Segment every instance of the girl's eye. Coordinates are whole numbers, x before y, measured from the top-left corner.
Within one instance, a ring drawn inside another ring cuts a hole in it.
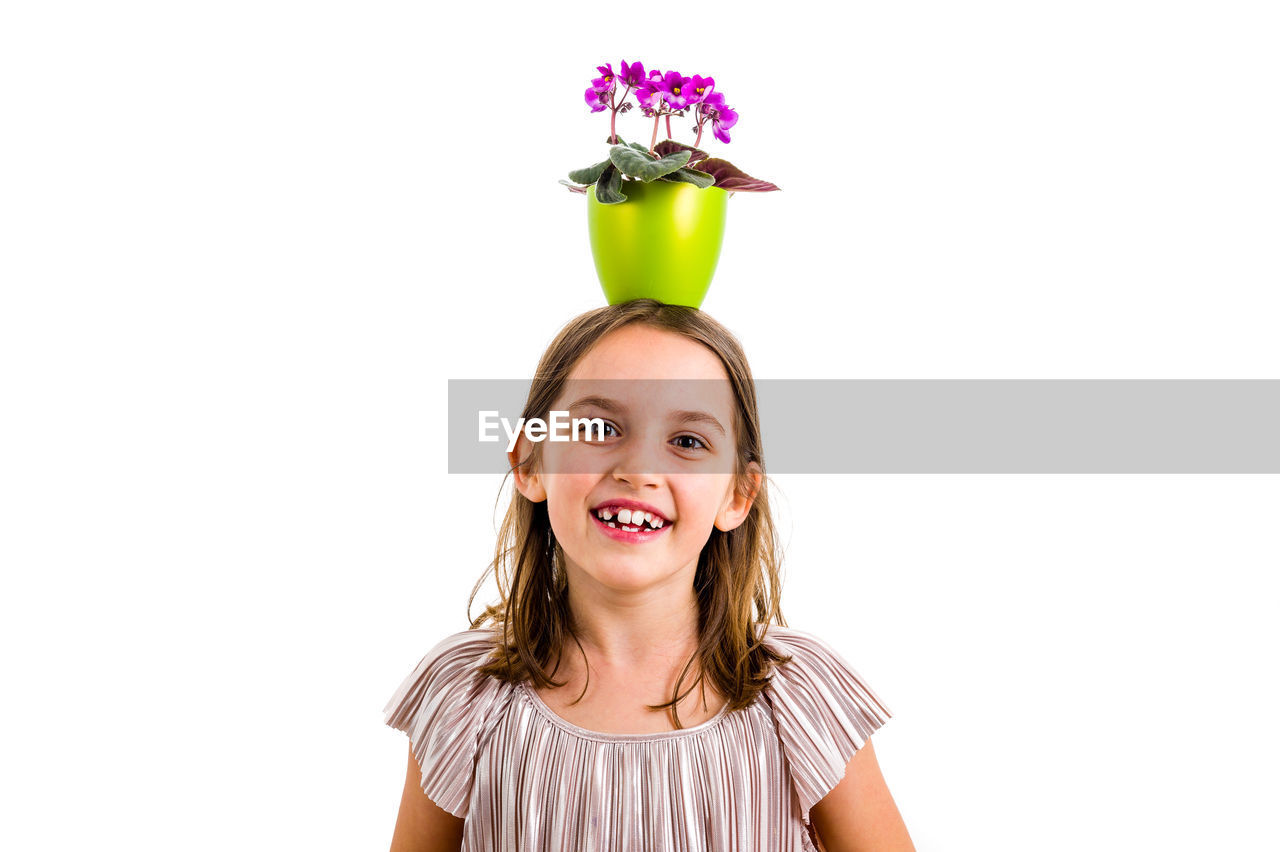
[[[610,437],[609,430],[612,430],[616,435],[617,431],[615,425],[608,421],[603,421],[604,430],[602,435],[601,429],[597,426],[584,422],[577,423],[578,429],[575,437],[579,440],[590,442],[599,440],[603,437]]]
[[[681,445],[680,449],[690,450],[697,449],[708,449],[707,445],[700,438],[688,434],[677,436],[676,441],[691,441],[697,446]]]

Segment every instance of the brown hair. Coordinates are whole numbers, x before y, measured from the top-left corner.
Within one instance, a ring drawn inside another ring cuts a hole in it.
[[[690,691],[708,678],[734,711],[750,704],[767,683],[772,666],[789,660],[760,642],[760,629],[772,623],[786,627],[779,605],[781,550],[769,505],[755,387],[742,346],[726,328],[697,309],[641,299],[589,311],[568,323],[549,346],[538,365],[522,416],[547,418],[575,365],[605,334],[635,322],[685,336],[710,348],[722,361],[735,395],[736,490],[747,497],[754,483],[747,475],[750,462],[760,465],[761,481],[746,519],[730,532],[714,528],[700,555],[693,584],[699,611],[699,647],[682,670],[670,702],[650,707],[655,711],[669,708],[680,728],[677,706],[686,694],[679,691],[695,659],[700,662],[698,677]],[[473,630],[491,621],[501,632],[492,658],[478,670],[513,684],[530,679],[538,688],[563,686],[552,679],[569,638],[582,647],[574,632],[562,552],[552,530],[545,501],[535,503],[516,490],[499,531],[495,557],[473,589],[467,611],[490,571],[496,576],[501,601],[472,621]],[[540,460],[540,443],[519,465],[536,467]]]

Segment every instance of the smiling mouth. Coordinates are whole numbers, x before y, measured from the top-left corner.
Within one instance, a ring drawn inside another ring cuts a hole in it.
[[[644,541],[658,537],[674,526],[674,522],[637,510],[609,508],[602,508],[595,510],[589,510],[588,513],[603,532],[608,536],[617,540],[629,542]]]
[[[611,528],[620,528],[629,532],[648,531],[656,531],[673,523],[655,514],[627,508],[603,507],[594,510],[589,513],[597,520]]]

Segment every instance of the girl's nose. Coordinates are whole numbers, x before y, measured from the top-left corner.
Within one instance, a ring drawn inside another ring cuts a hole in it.
[[[650,473],[627,473],[616,470],[613,474],[614,478],[618,481],[627,483],[638,490],[647,487],[656,487],[660,482],[660,476]]]
[[[661,483],[663,455],[660,447],[655,447],[653,441],[641,438],[628,441],[626,447],[622,448],[615,460],[611,473],[616,480],[626,482],[638,489],[648,486],[655,486]]]

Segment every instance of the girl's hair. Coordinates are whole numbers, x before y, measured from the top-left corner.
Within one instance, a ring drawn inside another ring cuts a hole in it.
[[[547,419],[573,368],[603,336],[626,325],[641,324],[681,335],[709,347],[722,361],[735,396],[734,431],[737,439],[735,489],[747,497],[755,483],[746,475],[749,462],[760,466],[761,480],[746,520],[729,532],[714,528],[700,555],[694,581],[699,613],[699,648],[682,670],[669,703],[649,706],[656,711],[669,708],[679,728],[678,703],[706,678],[729,700],[729,711],[748,706],[767,683],[772,666],[789,660],[762,643],[760,634],[771,622],[786,627],[779,605],[781,550],[769,505],[754,383],[742,347],[727,329],[697,309],[641,299],[589,311],[565,325],[540,360],[522,415]],[[528,680],[540,688],[564,686],[552,679],[569,638],[583,650],[574,631],[563,552],[551,528],[546,501],[532,502],[516,489],[498,534],[495,557],[472,590],[467,612],[490,571],[495,574],[501,601],[472,621],[472,630],[492,621],[501,634],[492,657],[478,670],[513,684]],[[534,443],[531,453],[519,465],[538,469],[541,443]],[[696,659],[700,663],[698,677],[684,694],[679,691]]]

